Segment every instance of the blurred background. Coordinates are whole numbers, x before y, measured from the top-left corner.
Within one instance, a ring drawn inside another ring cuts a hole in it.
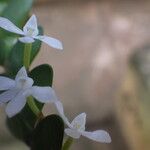
[[[150,0],[37,0],[35,3],[31,13],[36,13],[39,23],[43,26],[46,34],[59,39],[63,42],[64,47],[64,51],[58,51],[51,48],[44,44],[42,46],[42,50],[32,65],[32,67],[44,63],[48,63],[52,65],[54,70],[54,88],[64,105],[66,114],[71,121],[78,113],[87,112],[87,130],[105,129],[110,133],[112,140],[112,144],[103,144],[94,142],[84,138],[75,141],[71,150],[101,150],[150,150],[150,27]],[[5,115],[4,110],[0,107],[0,150],[14,150],[18,149],[25,150],[29,150],[26,146],[12,137],[5,126]],[[47,104],[44,109],[44,113],[49,114],[56,110]]]

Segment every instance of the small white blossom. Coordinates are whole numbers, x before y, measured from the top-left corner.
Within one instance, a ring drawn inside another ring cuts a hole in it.
[[[13,80],[9,78],[0,76],[0,90],[5,92],[1,93],[3,94],[0,94],[0,104],[7,104],[6,107],[6,112],[8,116],[8,117],[12,117],[21,111],[25,105],[27,100],[27,97],[32,96],[37,100],[42,103],[53,102],[57,101],[57,99],[54,91],[51,87],[47,86],[48,87],[33,86],[34,81],[33,80],[33,79],[27,76],[27,73],[25,67],[22,67],[18,72],[16,76],[15,80]]]
[[[69,136],[76,139],[80,138],[81,135],[95,141],[100,142],[109,143],[111,142],[111,138],[109,134],[106,131],[102,130],[98,130],[90,132],[86,131],[85,130],[86,118],[86,114],[84,113],[82,113],[76,117],[75,118],[71,123],[69,122],[67,118],[64,114],[63,106],[61,102],[60,101],[56,101],[58,102],[55,102],[56,107],[60,115],[63,119],[66,124],[69,128],[67,128],[65,129],[65,133]]]
[[[24,37],[20,37],[19,40],[20,41],[24,43],[32,43],[36,40],[35,39],[41,40],[40,41],[44,42],[50,46],[54,48],[56,48],[62,50],[63,48],[62,43],[58,40],[54,38],[48,36],[38,35],[39,33],[37,22],[37,19],[35,15],[32,15],[23,28],[23,30],[20,29],[9,20],[7,18],[1,17],[0,18],[0,27],[10,32],[12,32],[23,36]]]

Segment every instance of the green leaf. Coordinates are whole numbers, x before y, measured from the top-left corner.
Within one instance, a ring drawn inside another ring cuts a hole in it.
[[[21,28],[22,28],[26,21],[28,17],[29,13],[30,10],[32,6],[33,0],[9,0],[5,1],[7,0],[0,2],[0,16],[7,18],[12,21],[15,25]],[[18,37],[19,36],[13,33],[8,32],[2,29],[0,29],[0,43],[4,44],[0,46],[0,65],[4,65],[6,59],[15,43],[16,37]]]
[[[34,84],[40,86],[52,86],[53,76],[53,70],[51,66],[47,64],[43,64],[41,65],[40,65],[33,69],[29,74],[30,77],[34,80]]]
[[[36,122],[37,121],[36,117],[33,112],[32,112],[27,104],[26,105],[22,111],[18,114],[15,116],[11,118],[7,118],[7,125],[12,134],[17,138],[23,141],[28,145],[30,146],[31,139],[30,138]],[[34,68],[30,73],[29,71],[29,76],[34,79],[34,84],[38,86],[52,86],[53,75],[53,71],[52,67],[46,64],[44,64]],[[43,104],[36,101],[36,103],[40,110],[42,109],[43,105]]]
[[[7,0],[3,1],[5,0],[1,0],[0,3],[0,15],[2,15],[2,13],[8,5],[8,2],[5,1]]]
[[[12,134],[12,135],[26,143],[26,144],[30,146],[31,135],[33,131],[35,123],[36,123],[36,117],[32,111],[30,109],[27,104],[26,105],[22,111],[18,114],[15,116],[11,118],[7,118],[6,121],[7,126],[10,131]]]
[[[9,55],[5,65],[7,72],[12,73],[12,75],[16,75],[16,74],[21,67],[23,66],[23,60],[24,50],[24,46],[25,44],[18,41],[14,46],[11,51]],[[30,63],[32,63],[32,62],[38,53],[41,47],[41,41],[37,40],[32,44],[31,57]],[[39,27],[40,36],[41,35],[42,35],[43,32],[42,27]]]
[[[4,65],[6,59],[9,54],[9,53],[13,46],[16,42],[16,41],[13,37],[9,36],[11,37],[6,37],[2,40],[0,40],[0,64],[3,65]]]
[[[52,115],[48,116],[39,122],[34,131],[33,134],[32,146],[31,150],[61,150],[62,146],[63,139],[64,133],[64,124],[62,119],[57,115]]]
[[[43,86],[52,86],[53,78],[53,71],[52,67],[47,64],[43,64],[43,65],[38,66],[32,70],[29,74],[29,75],[34,81],[34,85]],[[40,110],[43,108],[43,104],[37,101],[35,101],[37,105]]]

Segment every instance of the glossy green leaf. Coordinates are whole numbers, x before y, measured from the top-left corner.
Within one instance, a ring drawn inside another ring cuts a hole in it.
[[[11,51],[5,65],[6,69],[9,73],[12,73],[12,75],[15,75],[19,69],[23,66],[23,62],[24,48],[25,44],[18,41],[14,46]],[[38,53],[41,47],[41,41],[37,40],[32,44],[31,58],[30,62],[32,63],[32,62]],[[41,35],[43,32],[42,27],[39,27],[39,31]]]
[[[51,66],[47,64],[43,64],[43,65],[38,66],[31,71],[31,73],[29,73],[29,75],[34,81],[34,85],[43,86],[52,86],[53,78],[53,70]],[[36,102],[36,103],[40,110],[43,108],[43,104],[37,101]]]
[[[34,84],[36,85],[43,86],[52,86],[53,78],[53,70],[51,66],[47,64],[44,64],[40,65],[34,68],[29,74],[30,77],[34,80]]]
[[[33,133],[32,146],[31,150],[61,150],[62,146],[63,139],[64,133],[64,124],[62,119],[57,115],[52,115],[48,116],[39,122],[35,129]]]
[[[21,140],[26,143],[26,144],[30,146],[31,136],[32,132],[34,128],[34,126],[36,122],[36,117],[32,111],[30,109],[27,104],[26,105],[22,111],[18,114],[15,116],[11,118],[7,118],[6,121],[7,126],[10,131],[12,134],[13,135],[17,138]]]

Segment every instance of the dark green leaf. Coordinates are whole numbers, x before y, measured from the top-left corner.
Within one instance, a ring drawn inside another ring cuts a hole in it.
[[[62,119],[57,115],[51,115],[49,116],[48,116],[39,122],[35,129],[33,133],[32,148],[31,150],[61,150],[62,146],[64,131],[64,124]]]
[[[28,145],[30,146],[30,142],[32,131],[33,131],[36,120],[36,117],[30,109],[26,103],[26,106],[24,108],[21,112],[22,113],[20,113],[15,116],[11,118],[7,118],[6,123],[9,129],[12,134],[13,135],[17,138],[23,141]]]
[[[34,85],[43,86],[52,86],[53,76],[53,71],[52,67],[47,64],[43,64],[43,65],[38,66],[32,70],[29,74],[29,75],[34,81]],[[42,109],[43,105],[43,104],[37,101],[36,102],[36,103],[40,110]]]
[[[33,69],[29,74],[30,77],[34,80],[34,84],[36,85],[43,86],[52,86],[53,76],[53,70],[51,66],[47,64],[44,64],[40,65]]]

